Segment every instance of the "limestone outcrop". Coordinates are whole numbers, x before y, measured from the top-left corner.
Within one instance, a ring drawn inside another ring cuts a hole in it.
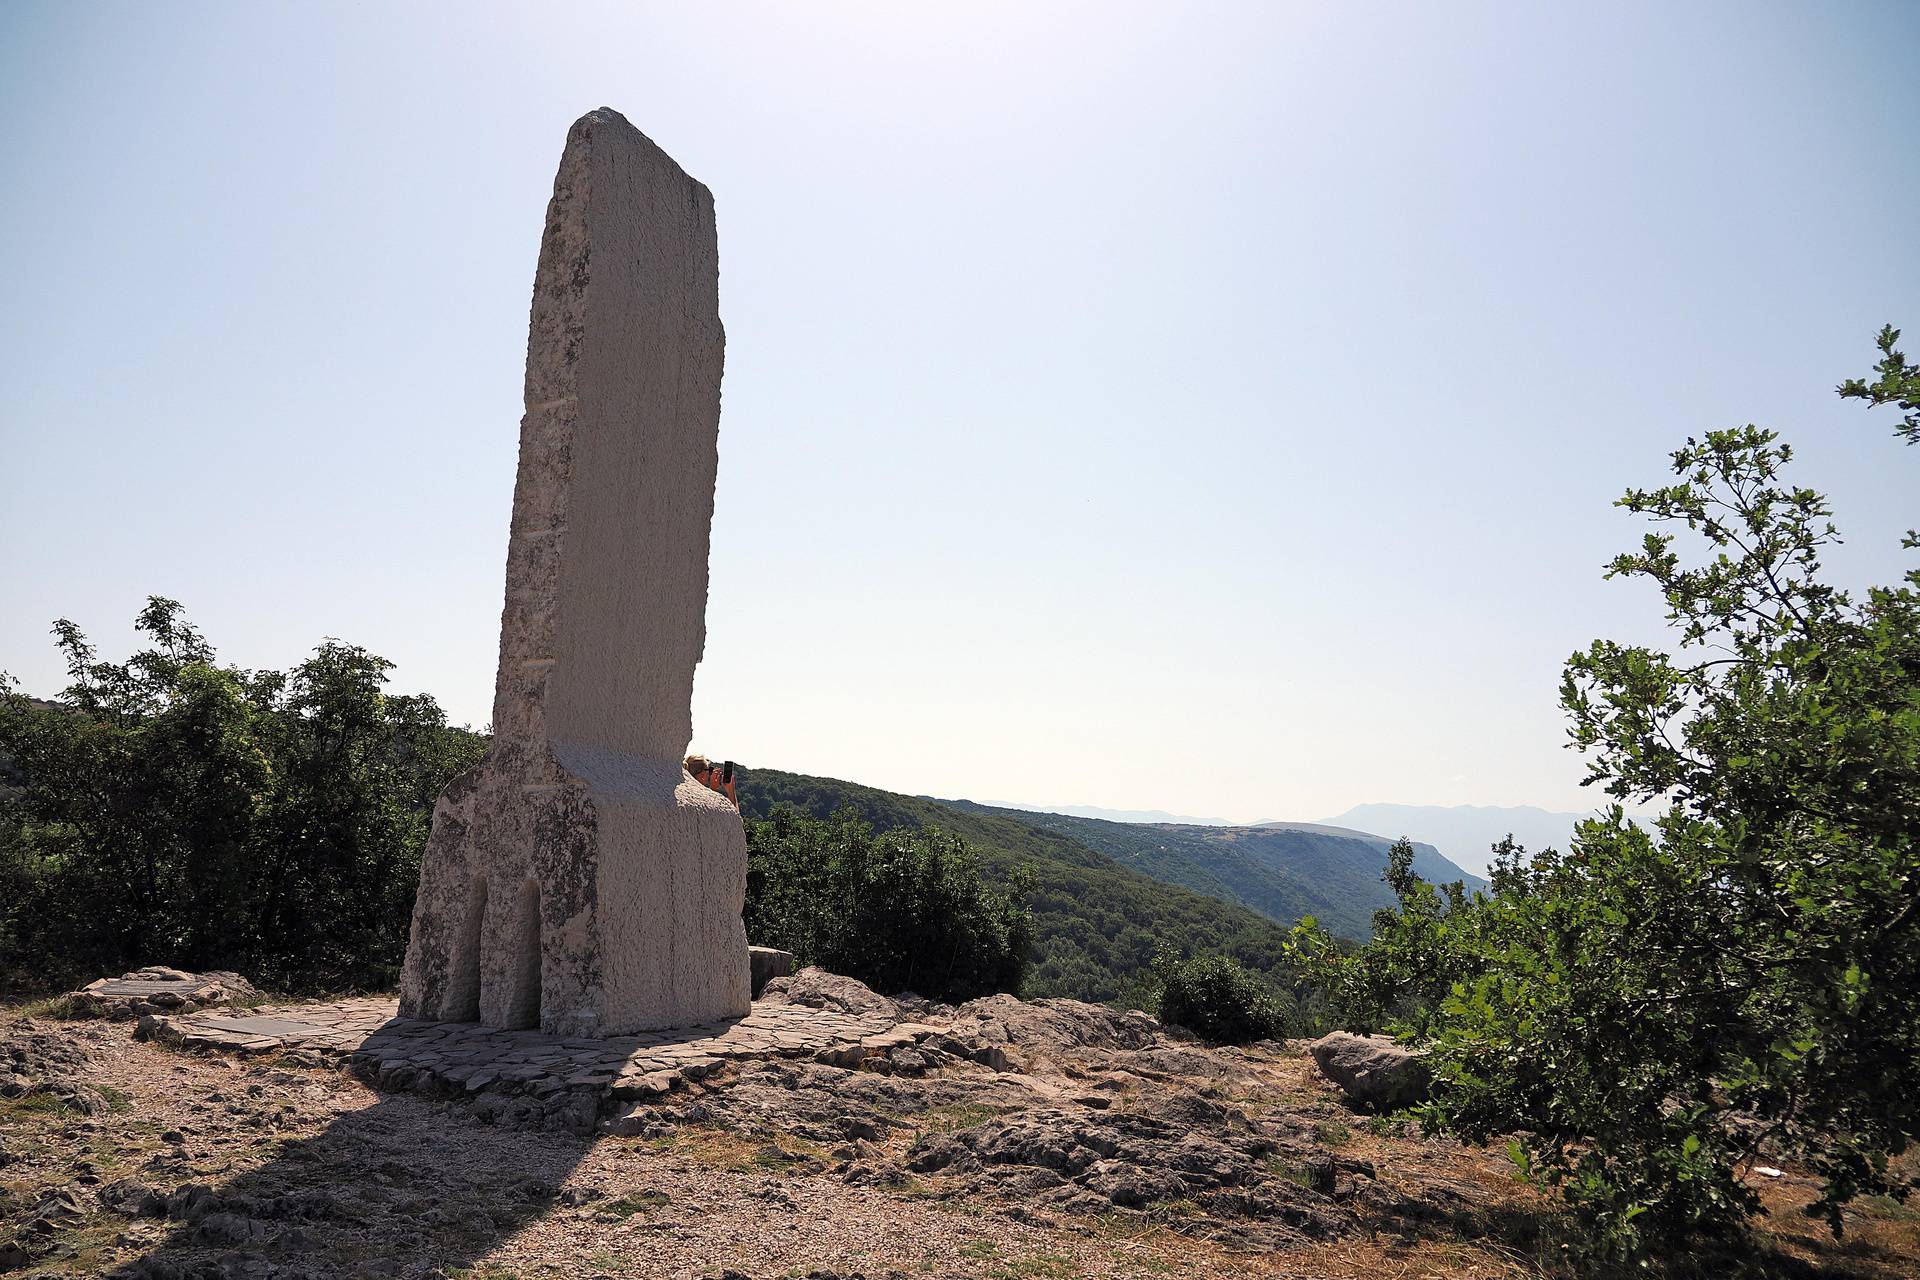
[[[679,763],[691,736],[691,690],[703,646],[724,338],[718,311],[716,234],[711,193],[615,111],[600,109],[574,123],[566,142],[548,211],[535,281],[494,713],[494,741],[479,767],[451,784],[436,806],[401,984],[403,1016],[600,1037],[742,1016],[749,1007],[749,963],[742,919],[747,859],[740,819],[730,802],[691,779]]]
[[[1341,1031],[1321,1037],[1309,1046],[1309,1052],[1322,1073],[1354,1101],[1382,1110],[1406,1106],[1426,1099],[1431,1078],[1422,1052],[1396,1044],[1389,1036],[1359,1035]]]

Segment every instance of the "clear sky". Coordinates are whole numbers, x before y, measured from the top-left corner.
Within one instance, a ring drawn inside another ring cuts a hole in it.
[[[1555,701],[1560,663],[1592,637],[1655,638],[1657,602],[1598,570],[1640,532],[1611,502],[1627,484],[1656,482],[1685,434],[1750,421],[1784,428],[1849,536],[1837,576],[1855,585],[1898,576],[1897,533],[1920,520],[1920,456],[1832,385],[1869,367],[1878,326],[1904,323],[1920,348],[1920,4],[716,4],[10,4],[0,8],[0,659],[33,693],[61,686],[47,625],[69,615],[118,656],[146,593],[177,596],[230,662],[286,667],[330,634],[390,657],[397,691],[429,691],[464,722],[488,719],[532,272],[553,171],[569,121],[603,103],[622,111],[716,193],[728,346],[709,622],[693,745],[720,756],[942,796],[1310,820],[1364,801],[1589,806]]]

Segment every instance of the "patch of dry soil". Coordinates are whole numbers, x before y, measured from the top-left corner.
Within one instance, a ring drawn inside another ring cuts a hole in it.
[[[938,1012],[952,1033],[851,1069],[820,1061],[753,1061],[627,1112],[599,1137],[503,1127],[497,1114],[463,1100],[378,1093],[331,1067],[188,1055],[133,1039],[127,1024],[0,1017],[0,1070],[14,1094],[0,1103],[0,1269],[25,1275],[256,1278],[351,1277],[864,1277],[1273,1276],[1501,1277],[1538,1275],[1554,1261],[1552,1216],[1498,1156],[1412,1135],[1404,1124],[1350,1113],[1296,1045],[1219,1051],[1171,1037],[1149,1021],[1082,1004],[998,999]],[[1911,1275],[1917,1232],[1892,1211],[1865,1216],[1844,1257],[1811,1233],[1783,1247],[1860,1277]],[[1802,1191],[1789,1178],[1768,1194],[1788,1200]]]

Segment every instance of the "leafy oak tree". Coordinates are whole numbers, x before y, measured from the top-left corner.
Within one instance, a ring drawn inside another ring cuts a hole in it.
[[[1896,347],[1901,337],[1900,331],[1889,325],[1884,327],[1875,340],[1882,357],[1873,370],[1877,378],[1870,383],[1860,378],[1846,379],[1836,389],[1843,398],[1860,399],[1873,406],[1896,405],[1904,415],[1894,431],[1910,445],[1920,444],[1920,365],[1911,364]]]
[[[1161,951],[1154,960],[1154,1011],[1162,1022],[1186,1028],[1202,1038],[1217,1043],[1243,1044],[1285,1035],[1296,1017],[1290,1001],[1273,984],[1230,958],[1218,955],[1186,957],[1171,948]]]
[[[1760,1206],[1745,1176],[1758,1158],[1799,1161],[1823,1181],[1817,1209],[1839,1231],[1841,1204],[1863,1192],[1905,1197],[1912,1186],[1889,1167],[1920,1129],[1920,569],[1857,596],[1825,580],[1821,553],[1838,539],[1825,498],[1785,478],[1792,454],[1773,432],[1750,426],[1711,433],[1673,453],[1673,483],[1627,493],[1620,504],[1656,524],[1639,549],[1614,559],[1607,576],[1648,580],[1661,592],[1677,641],[1672,651],[1600,640],[1568,661],[1562,693],[1574,744],[1590,755],[1589,778],[1620,801],[1664,804],[1665,816],[1643,827],[1614,810],[1579,827],[1570,850],[1501,869],[1493,896],[1461,914],[1456,937],[1468,959],[1437,1024],[1436,1061],[1448,1086],[1435,1115],[1472,1139],[1522,1131],[1511,1150],[1533,1178],[1559,1188],[1609,1251],[1623,1255],[1736,1226]],[[1900,436],[1917,443],[1913,375],[1886,329],[1878,383],[1846,382],[1840,393],[1907,410]]]

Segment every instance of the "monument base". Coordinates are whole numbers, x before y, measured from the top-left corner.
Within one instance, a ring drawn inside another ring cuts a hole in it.
[[[479,1113],[504,1126],[623,1132],[622,1108],[644,1110],[662,1096],[693,1082],[707,1080],[737,1064],[775,1058],[801,1059],[834,1066],[892,1071],[889,1056],[937,1035],[945,1028],[897,1021],[898,1012],[887,1007],[856,1012],[771,1001],[757,1003],[744,1019],[631,1036],[551,1038],[530,1030],[503,1033],[468,1024],[443,1024],[399,1019],[391,997],[364,997],[319,1004],[269,1006],[244,1012],[220,1009],[144,1016],[136,1036],[190,1050],[242,1054],[286,1054],[295,1063],[339,1062],[377,1088],[467,1098]]]
[[[690,778],[680,767],[560,743],[537,759],[498,742],[478,768],[454,782],[436,805],[401,983],[400,1016],[572,1036],[622,1035],[743,1017],[751,1006],[748,949],[741,915],[745,896],[746,850],[740,817],[728,801]]]

